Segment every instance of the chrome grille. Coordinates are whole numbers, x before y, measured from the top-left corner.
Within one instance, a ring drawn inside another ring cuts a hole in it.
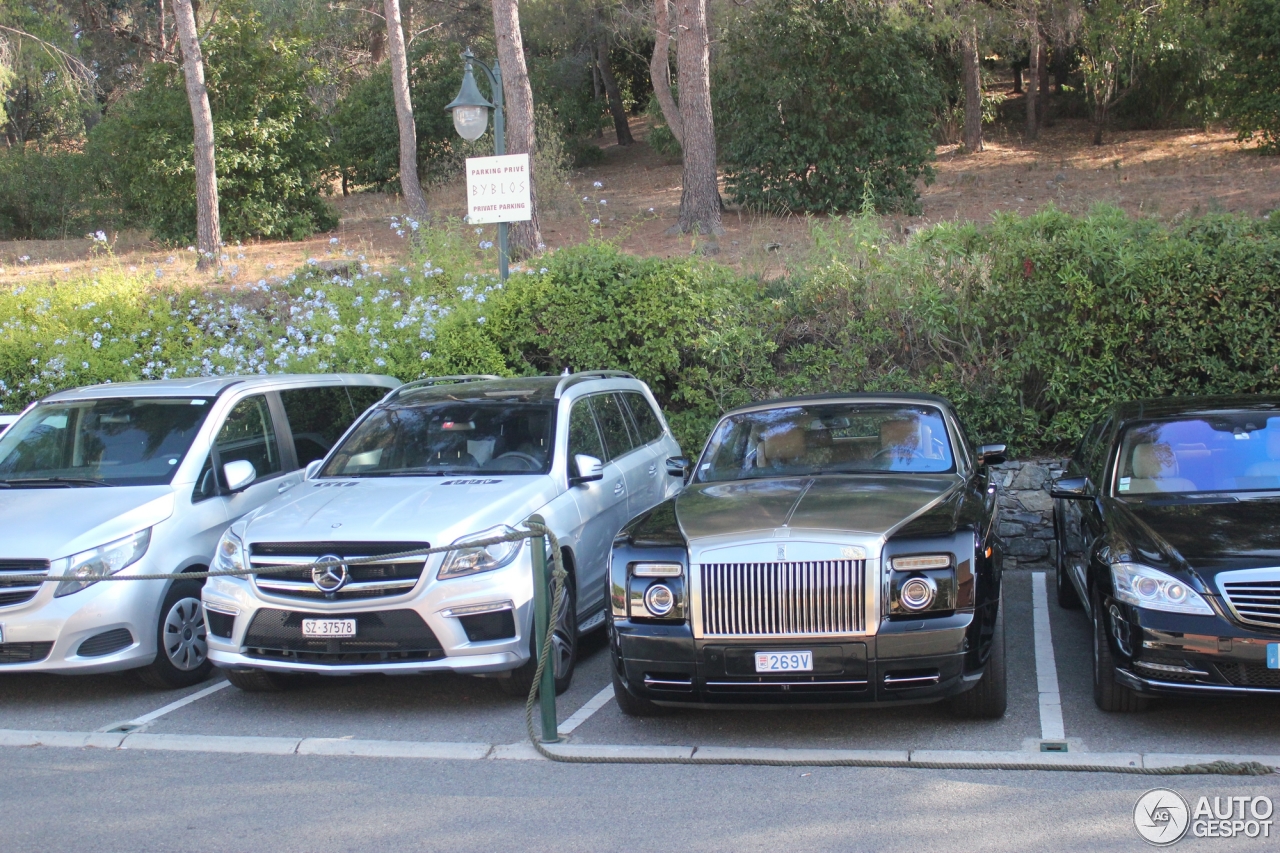
[[[814,636],[864,633],[866,607],[865,560],[757,563],[724,563],[702,564],[699,569],[702,633],[703,637]]]
[[[50,568],[49,562],[41,560],[0,560],[0,607],[11,606],[28,602],[40,591],[41,582],[10,580],[5,579],[15,576],[30,575],[47,575]]]
[[[311,578],[311,565],[324,555],[335,555],[345,559],[376,556],[430,548],[427,542],[308,542],[304,543],[254,543],[250,546],[252,566],[299,566],[297,570],[272,572],[254,577],[254,583],[261,591],[275,596],[325,600],[344,600],[378,598],[406,594],[416,586],[425,567],[425,557],[420,556],[390,559],[384,562],[366,563],[349,566],[350,581],[336,593],[326,594],[316,587]]]
[[[1222,584],[1223,590],[1234,613],[1241,622],[1273,628],[1280,628],[1280,580],[1252,580],[1228,581]]]

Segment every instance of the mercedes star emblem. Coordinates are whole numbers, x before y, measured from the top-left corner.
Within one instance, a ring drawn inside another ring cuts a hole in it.
[[[317,589],[326,594],[336,593],[346,585],[349,579],[348,567],[340,562],[341,556],[328,554],[319,557],[315,563],[329,565],[318,565],[313,568],[311,574],[312,580]]]

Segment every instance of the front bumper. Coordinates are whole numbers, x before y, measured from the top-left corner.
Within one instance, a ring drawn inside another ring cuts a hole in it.
[[[431,558],[417,586],[403,595],[363,599],[331,600],[270,594],[245,578],[213,578],[204,586],[203,599],[209,626],[209,658],[217,667],[340,675],[375,673],[392,675],[448,671],[476,674],[503,672],[523,665],[530,659],[532,622],[532,569],[526,548],[518,559],[504,569],[443,581],[434,580],[441,558]],[[347,618],[356,620],[356,637],[320,640],[301,636],[301,620]],[[453,610],[488,606],[500,627],[489,639],[471,639],[468,634],[471,616],[453,615]]]
[[[120,671],[149,665],[155,659],[159,610],[168,585],[166,581],[105,581],[61,598],[54,598],[57,583],[44,583],[33,599],[18,605],[0,608],[0,622],[4,642],[0,646],[0,674],[23,672],[46,672],[68,674],[87,674]],[[148,572],[145,562],[129,571]]]
[[[688,625],[641,624],[617,619],[611,629],[611,650],[615,669],[633,695],[663,705],[693,707],[740,707],[861,705],[872,704],[892,705],[932,702],[972,689],[983,672],[967,668],[970,630],[974,620],[972,612],[930,619],[882,623],[877,635],[844,638],[752,640],[695,639]],[[754,670],[754,652],[808,650],[814,652],[814,672],[758,676]]]
[[[1154,695],[1183,695],[1226,696],[1250,694],[1280,696],[1280,670],[1267,667],[1268,645],[1280,644],[1280,632],[1266,632],[1247,629],[1222,616],[1195,616],[1146,610],[1122,605],[1123,624],[1118,626],[1113,620],[1110,626],[1119,651],[1117,681],[1140,693]]]

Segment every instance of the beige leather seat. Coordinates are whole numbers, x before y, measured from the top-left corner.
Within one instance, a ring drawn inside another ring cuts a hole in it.
[[[807,449],[803,428],[796,423],[772,428],[764,434],[762,443],[763,459],[758,459],[758,465],[784,466],[795,464],[804,458]]]
[[[917,421],[908,419],[898,419],[883,421],[880,426],[880,453],[890,452],[896,455],[909,455],[916,452],[923,452],[921,445],[920,436]]]
[[[1133,475],[1129,478],[1128,488],[1121,490],[1127,494],[1140,494],[1174,492],[1192,492],[1197,490],[1196,484],[1189,479],[1180,477],[1177,458],[1171,446],[1166,443],[1137,444],[1133,449],[1131,470]]]

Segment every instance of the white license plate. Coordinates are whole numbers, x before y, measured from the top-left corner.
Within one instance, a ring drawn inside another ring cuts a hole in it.
[[[793,651],[781,652],[759,651],[755,656],[757,673],[764,673],[800,671],[804,672],[813,670],[813,656],[811,651]]]
[[[302,635],[309,637],[318,637],[333,638],[354,637],[356,633],[356,619],[303,619],[302,624]]]

